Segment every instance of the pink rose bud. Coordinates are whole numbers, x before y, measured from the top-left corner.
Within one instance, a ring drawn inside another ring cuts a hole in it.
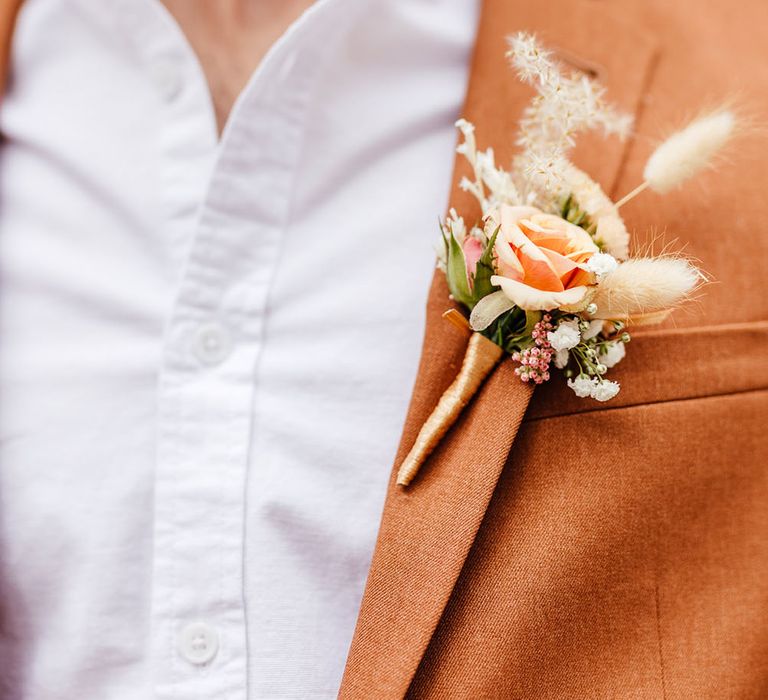
[[[483,253],[483,246],[481,242],[475,238],[467,236],[462,245],[464,256],[465,256],[468,279],[475,275],[477,264]]]

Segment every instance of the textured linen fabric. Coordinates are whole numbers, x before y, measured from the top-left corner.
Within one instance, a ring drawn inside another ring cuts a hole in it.
[[[721,168],[678,192],[661,197],[648,193],[622,210],[639,251],[663,230],[667,241],[675,239],[716,279],[693,305],[659,328],[635,330],[624,361],[611,371],[623,389],[608,405],[577,399],[560,378],[532,391],[514,378],[512,361],[502,362],[407,490],[397,486],[393,469],[380,533],[341,690],[341,697],[421,700],[623,698],[763,699],[768,696],[768,350],[768,298],[762,289],[768,272],[768,239],[762,223],[766,187],[764,131],[744,131]],[[519,30],[535,32],[566,60],[590,70],[608,87],[608,97],[637,117],[637,135],[626,144],[591,137],[580,139],[574,159],[616,198],[636,186],[655,141],[694,110],[738,93],[745,112],[768,115],[768,74],[764,73],[767,6],[757,0],[738,4],[647,1],[543,3],[485,0],[464,113],[475,124],[479,146],[493,145],[500,163],[508,163],[514,146],[508,132],[533,93],[506,72],[504,35]],[[467,341],[439,318],[449,303],[444,275],[436,274],[430,295],[423,356],[398,455],[402,458],[459,365]],[[470,219],[478,209],[457,184],[468,169],[458,160],[451,203]]]
[[[437,230],[436,217],[447,205],[455,135],[453,124],[463,100],[477,10],[472,0],[324,0],[302,15],[264,59],[236,104],[219,143],[204,75],[179,28],[159,3],[148,0],[28,0],[19,16],[12,58],[13,71],[0,116],[4,137],[0,162],[0,694],[12,700],[136,700],[140,698],[332,698],[337,692],[371,556],[388,477],[415,375]]]
[[[768,473],[765,467],[765,423],[768,389],[688,400],[658,402],[524,422],[470,554],[408,695],[419,698],[764,698],[768,689],[766,615],[768,604],[765,576]],[[644,445],[644,459],[624,460],[616,436]],[[713,430],[732,423],[734,414],[740,415],[739,430]]]

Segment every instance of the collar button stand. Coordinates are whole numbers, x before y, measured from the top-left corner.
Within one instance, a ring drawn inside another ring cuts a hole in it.
[[[187,625],[181,630],[178,644],[179,652],[184,659],[195,665],[203,665],[209,662],[216,656],[219,646],[218,635],[215,629],[206,623],[196,622]]]

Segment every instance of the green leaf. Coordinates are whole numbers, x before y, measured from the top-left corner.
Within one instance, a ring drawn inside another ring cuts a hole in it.
[[[573,195],[568,195],[563,201],[561,207],[561,217],[585,230],[593,239],[601,251],[604,247],[604,242],[597,238],[596,233],[597,228],[596,223],[592,221],[591,217],[580,207]]]
[[[521,334],[525,325],[525,312],[516,306],[502,314],[489,326],[481,332],[485,336],[510,353],[519,348]]]
[[[446,272],[449,289],[455,300],[471,309],[473,305],[473,300],[471,291],[469,285],[465,257],[461,246],[456,239],[452,231],[450,231]]]
[[[540,311],[525,311],[526,319],[526,324],[523,333],[526,337],[530,337],[535,326],[541,319],[544,314]]]
[[[561,204],[560,210],[560,214],[561,218],[568,219],[569,214],[572,204],[573,198],[572,194],[568,194],[563,200]]]
[[[483,253],[478,261],[472,287],[473,306],[481,299],[500,288],[492,284],[490,279],[495,273],[493,261],[494,257],[494,248],[497,237],[500,230],[500,225],[494,232],[491,237],[486,243]]]

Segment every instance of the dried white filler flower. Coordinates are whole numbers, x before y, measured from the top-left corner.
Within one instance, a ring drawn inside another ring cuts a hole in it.
[[[626,259],[629,255],[629,234],[623,221],[613,202],[604,192],[601,187],[582,171],[569,163],[564,172],[564,184],[578,204],[589,216],[596,225],[596,237],[601,240],[606,252],[621,260]]]
[[[523,149],[523,154],[516,159],[516,168],[534,188],[534,193],[547,199],[560,195],[568,166],[567,153],[574,146],[576,133],[601,127],[606,134],[615,134],[624,139],[632,128],[632,117],[617,111],[604,100],[604,88],[582,73],[575,71],[568,75],[564,74],[560,65],[536,40],[532,35],[520,32],[510,38],[508,55],[520,78],[535,88],[538,93],[524,112],[520,124],[518,143]]]
[[[464,156],[472,167],[473,179],[463,177],[459,184],[461,189],[470,193],[478,200],[483,216],[503,204],[518,205],[523,203],[510,173],[496,166],[494,154],[491,148],[484,151],[477,150],[473,124],[464,119],[459,119],[455,124],[465,140],[456,147],[456,152]]]

